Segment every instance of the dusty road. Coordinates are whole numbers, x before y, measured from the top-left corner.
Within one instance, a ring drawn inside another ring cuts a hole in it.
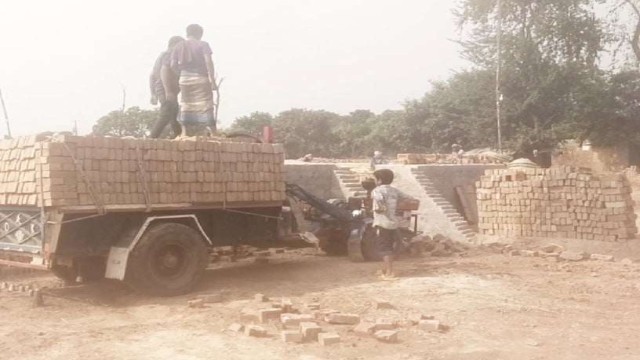
[[[33,309],[28,295],[0,291],[0,359],[261,359],[537,359],[640,359],[640,265],[602,262],[556,263],[540,258],[520,258],[479,251],[462,258],[429,258],[406,260],[399,264],[400,280],[381,283],[374,275],[377,264],[354,264],[343,258],[331,258],[304,251],[300,253],[278,255],[269,265],[242,261],[209,271],[194,295],[173,298],[150,298],[132,293],[118,284],[103,283],[77,289],[55,290],[62,298],[45,298],[46,306]],[[242,309],[255,305],[255,293],[291,298],[297,306],[318,297],[323,308],[360,314],[363,319],[388,318],[402,320],[413,314],[433,315],[451,328],[443,333],[425,333],[414,326],[401,328],[399,344],[388,344],[356,336],[349,326],[321,324],[325,330],[337,331],[342,337],[342,344],[325,347],[316,344],[284,344],[273,327],[266,326],[274,336],[260,339],[224,331],[231,323],[239,322]],[[185,303],[195,295],[214,292],[224,288],[224,301],[199,309],[189,308]],[[56,283],[52,277],[38,274],[10,275],[0,273],[0,280],[43,285]],[[371,306],[374,299],[388,299],[397,309],[377,310]]]

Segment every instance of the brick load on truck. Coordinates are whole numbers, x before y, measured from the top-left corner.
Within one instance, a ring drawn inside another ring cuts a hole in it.
[[[151,140],[71,136],[60,136],[44,140],[34,136],[0,141],[0,205],[60,207],[78,210],[133,208],[163,208],[193,204],[283,201],[285,197],[283,164],[284,158],[282,146],[277,144],[257,144],[240,142]]]
[[[0,141],[0,264],[50,269],[62,279],[71,280],[77,277],[90,278],[106,276],[122,280],[133,275],[129,269],[132,261],[151,261],[153,254],[140,254],[142,246],[167,242],[167,250],[159,261],[159,270],[171,275],[172,267],[202,257],[192,249],[206,253],[211,246],[257,242],[277,235],[277,224],[285,198],[284,165],[284,152],[281,145],[198,138],[178,141],[172,140],[114,138],[55,135],[51,136],[32,136]],[[194,282],[184,278],[181,283],[168,286],[158,282],[155,293],[164,294],[185,292]],[[150,236],[161,238],[168,233],[181,240],[171,246],[171,238],[154,243]],[[135,264],[134,268],[147,268],[152,265]],[[139,277],[132,282],[143,283],[147,280]]]

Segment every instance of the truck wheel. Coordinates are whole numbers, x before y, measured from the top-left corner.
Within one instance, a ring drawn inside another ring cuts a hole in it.
[[[366,261],[381,261],[382,257],[379,253],[378,238],[375,230],[370,224],[367,225],[362,234],[362,238],[361,245],[363,257]]]
[[[104,278],[106,269],[106,259],[103,257],[93,256],[81,259],[77,264],[77,272],[80,277],[86,282],[93,282],[98,281]]]
[[[71,267],[61,266],[56,265],[51,268],[51,272],[58,278],[63,281],[67,285],[75,283],[77,276],[77,271],[75,267]]]
[[[320,241],[319,246],[327,255],[332,256],[343,256],[347,255],[348,249],[348,239],[350,232],[348,228],[346,230],[342,229],[338,229],[322,230],[316,235]]]
[[[161,296],[172,296],[187,293],[199,281],[208,263],[208,252],[202,237],[198,232],[186,225],[175,223],[161,223],[150,226],[142,236],[130,255],[125,281],[136,290],[152,295]]]

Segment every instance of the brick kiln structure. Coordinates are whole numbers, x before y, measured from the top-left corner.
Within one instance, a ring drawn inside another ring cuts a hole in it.
[[[560,167],[549,169],[525,169],[487,170],[480,181],[476,183],[479,218],[478,228],[481,234],[515,237],[552,237],[607,241],[624,241],[634,238],[637,231],[635,223],[634,204],[629,183],[624,174],[593,174],[588,170],[569,167]]]

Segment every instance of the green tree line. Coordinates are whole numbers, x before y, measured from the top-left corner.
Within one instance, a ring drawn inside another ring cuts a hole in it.
[[[460,30],[459,44],[462,56],[472,64],[468,69],[460,70],[444,81],[433,82],[423,98],[408,101],[398,110],[390,110],[376,114],[368,110],[355,110],[346,116],[321,110],[291,109],[275,115],[259,111],[236,119],[228,130],[258,135],[266,124],[273,127],[278,141],[284,143],[288,156],[294,158],[311,152],[314,156],[337,157],[369,156],[375,149],[390,154],[405,152],[450,152],[452,143],[459,143],[466,149],[497,146],[496,104],[500,101],[503,148],[510,153],[527,154],[534,149],[550,149],[565,139],[589,140],[598,146],[627,142],[640,145],[640,51],[640,0],[607,1],[593,0],[458,0],[454,15]],[[496,76],[498,65],[501,69],[498,90]],[[128,126],[138,135],[140,127]],[[112,112],[110,122],[119,123]],[[99,133],[102,128],[99,122],[94,130]]]

